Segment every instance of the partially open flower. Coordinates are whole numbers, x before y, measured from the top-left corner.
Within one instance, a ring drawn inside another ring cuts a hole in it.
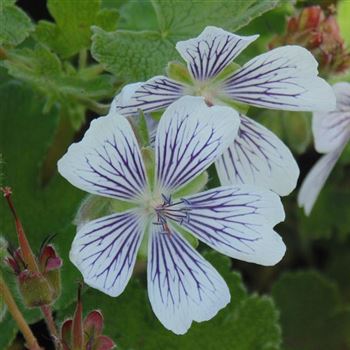
[[[62,265],[62,261],[51,244],[46,244],[41,248],[38,258],[34,255],[28,241],[22,225],[17,215],[11,199],[11,188],[2,188],[5,197],[14,216],[18,237],[19,247],[15,249],[8,249],[10,255],[4,259],[6,264],[11,268],[17,277],[19,289],[26,307],[36,307],[50,304],[56,300],[60,293],[61,288],[60,279],[60,269]]]
[[[61,325],[61,334],[63,350],[109,350],[115,348],[115,344],[112,339],[102,334],[104,322],[103,317],[100,311],[96,310],[91,311],[85,318],[83,321],[82,316],[82,303],[80,293],[80,288],[79,288],[77,304],[74,316],[72,319],[68,319]]]
[[[320,6],[311,6],[303,9],[298,16],[291,17],[288,21],[285,35],[275,38],[270,44],[270,49],[282,45],[289,45],[298,44],[310,50],[319,63],[319,68],[322,74],[330,74],[341,73],[350,68],[350,54],[346,47],[340,33],[339,27],[333,10],[330,8],[328,12],[323,11]]]

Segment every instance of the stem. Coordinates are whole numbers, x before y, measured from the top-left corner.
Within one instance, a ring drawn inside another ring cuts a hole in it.
[[[79,69],[82,69],[86,67],[87,61],[87,50],[85,49],[81,49],[79,53],[79,57],[78,61]]]
[[[4,48],[0,47],[0,60],[4,60],[7,59],[7,54]]]
[[[74,137],[75,132],[69,119],[62,113],[60,116],[59,123],[56,130],[52,143],[48,151],[41,170],[41,184],[44,186],[49,182],[56,170],[57,162],[66,151],[68,147],[72,141]]]
[[[75,96],[77,102],[81,103],[83,105],[94,112],[100,115],[105,115],[108,113],[110,106],[109,104],[105,104],[99,103],[95,101],[90,99],[83,96],[77,96],[79,95]]]
[[[0,189],[4,194],[7,201],[10,209],[14,217],[15,221],[18,238],[19,243],[23,257],[24,262],[27,264],[28,268],[31,272],[38,272],[39,274],[39,269],[33,253],[29,243],[27,239],[21,222],[18,217],[13,203],[11,197],[12,191],[10,187],[5,187]]]
[[[45,306],[41,306],[41,310],[46,322],[46,324],[55,344],[55,349],[60,349],[61,347],[59,335],[56,325],[56,324],[52,316],[52,310],[50,305],[43,305]]]
[[[41,349],[37,341],[30,328],[26,322],[15,301],[10,291],[2,277],[0,275],[0,293],[3,297],[9,311],[16,322],[21,332],[24,337],[28,347],[31,350],[41,350]]]
[[[73,318],[72,328],[73,344],[73,350],[78,350],[82,349],[84,340],[83,329],[82,311],[81,293],[82,285],[80,284],[78,288],[78,294],[77,303],[75,311]]]

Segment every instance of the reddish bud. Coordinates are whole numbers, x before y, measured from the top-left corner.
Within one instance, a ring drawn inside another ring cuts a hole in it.
[[[327,12],[323,11],[320,6],[312,6],[302,9],[299,15],[290,18],[287,23],[287,30],[285,35],[277,37],[268,45],[270,49],[278,46],[296,44],[302,46],[311,51],[319,63],[319,68],[322,74],[332,74],[345,72],[350,66],[349,62],[350,54],[346,48],[340,33],[339,27],[335,15],[335,8],[328,7]]]
[[[63,346],[63,350],[109,350],[115,347],[113,340],[106,336],[102,335],[103,327],[103,317],[101,312],[97,310],[94,310],[89,313],[83,321],[82,316],[81,286],[79,286],[77,304],[73,319],[69,319],[64,322],[61,327],[61,341]]]
[[[61,287],[60,280],[60,269],[62,265],[62,261],[51,244],[47,244],[42,248],[38,258],[34,255],[27,238],[20,220],[17,215],[14,205],[11,198],[12,191],[9,187],[1,188],[8,203],[10,209],[14,217],[18,236],[19,248],[13,251],[9,250],[10,256],[4,260],[16,274],[19,287],[24,302],[27,307],[37,307],[51,304],[59,296]]]
[[[84,328],[85,334],[86,334],[90,337],[97,337],[97,336],[102,334],[104,320],[102,315],[100,311],[96,310],[94,310],[89,313],[84,320]]]
[[[109,337],[101,335],[101,336],[98,337],[95,342],[95,348],[93,349],[100,350],[110,350],[115,348],[116,346],[112,339],[109,338]]]
[[[317,28],[322,20],[324,19],[324,15],[320,7],[321,6],[310,6],[303,10],[299,16],[298,23],[299,30],[300,29],[310,29]]]

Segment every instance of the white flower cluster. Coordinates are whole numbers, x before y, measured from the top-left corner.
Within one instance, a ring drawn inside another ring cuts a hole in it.
[[[272,228],[284,219],[284,212],[279,196],[287,195],[295,188],[299,173],[298,167],[289,149],[271,132],[233,107],[236,103],[284,110],[323,111],[335,109],[335,98],[331,87],[318,76],[317,63],[309,51],[297,46],[280,47],[252,59],[239,68],[231,62],[258,36],[239,36],[215,27],[207,27],[198,37],[177,43],[176,48],[187,64],[187,78],[178,80],[165,76],[158,76],[146,81],[125,86],[113,102],[108,115],[94,120],[82,141],[71,146],[58,164],[59,173],[75,186],[90,193],[129,203],[129,209],[93,220],[79,227],[69,257],[82,273],[87,284],[112,296],[118,296],[123,292],[132,274],[139,249],[148,247],[148,293],[153,311],[165,327],[178,334],[186,333],[193,321],[201,322],[211,318],[231,301],[229,290],[221,275],[191,246],[186,237],[188,233],[212,248],[230,257],[263,265],[274,265],[282,259],[286,249],[281,237]],[[156,131],[152,157],[145,157],[127,117],[139,114],[140,110],[145,112],[164,110]],[[201,174],[214,162],[222,186],[197,193],[184,193],[184,188]]]

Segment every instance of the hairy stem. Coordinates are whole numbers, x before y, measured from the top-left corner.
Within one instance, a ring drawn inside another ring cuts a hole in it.
[[[55,345],[56,350],[57,349],[61,349],[61,344],[57,327],[52,315],[52,310],[50,305],[43,305],[45,306],[41,306],[41,311],[45,319],[46,324],[53,340]]]
[[[41,350],[41,349],[37,341],[30,328],[25,320],[16,303],[10,291],[2,277],[0,275],[0,293],[3,298],[8,309],[25,339],[27,347],[31,350]]]

